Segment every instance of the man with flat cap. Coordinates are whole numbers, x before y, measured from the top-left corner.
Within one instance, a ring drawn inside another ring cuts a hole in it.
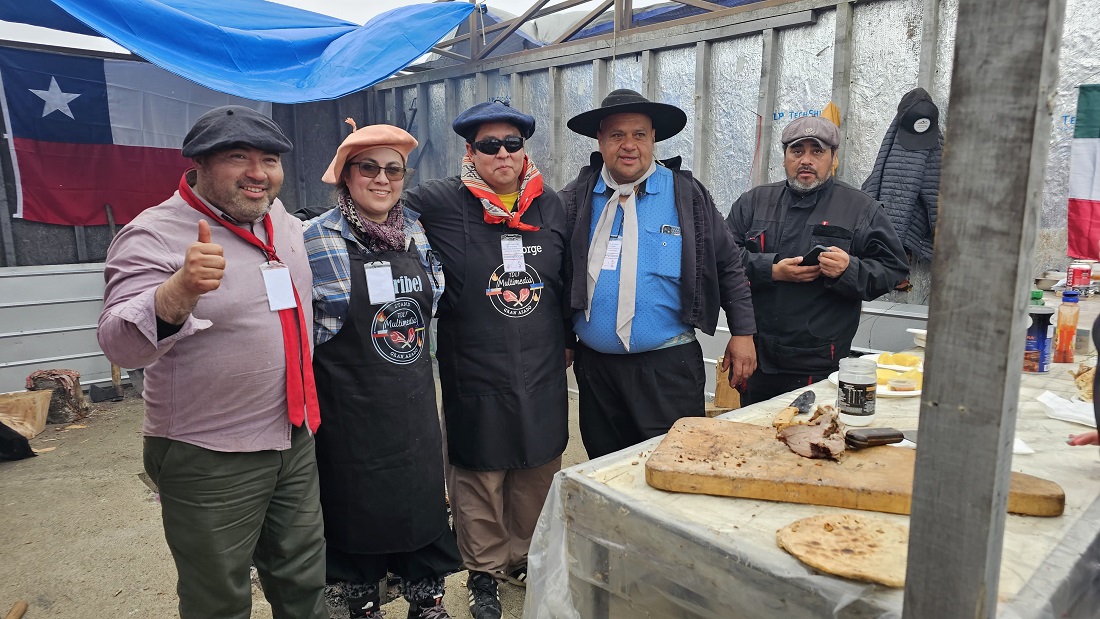
[[[874,299],[894,288],[909,272],[903,248],[880,202],[831,176],[839,142],[838,126],[822,117],[802,117],[789,124],[782,133],[786,180],[756,187],[737,198],[726,221],[737,243],[744,248],[744,261],[751,285],[758,330],[756,339],[759,367],[742,388],[743,404],[756,403],[826,378],[848,356],[859,321],[862,301]]]
[[[686,125],[686,114],[675,106],[650,101],[630,89],[610,92],[599,107],[568,120],[570,130],[598,140],[599,150],[561,194],[571,235],[571,306],[577,339],[575,373],[580,393],[580,423],[583,441],[589,457],[596,458],[666,432],[678,418],[704,415],[705,369],[695,329],[714,335],[722,308],[732,335],[720,363],[729,368],[731,385],[749,376],[757,365],[751,339],[755,329],[748,282],[743,271],[740,253],[705,187],[687,171],[679,169],[680,157],[664,161],[654,160],[654,143],[677,135]]]
[[[447,284],[438,306],[438,360],[448,448],[448,488],[460,553],[468,571],[469,607],[475,619],[500,619],[497,579],[522,585],[526,575],[527,553],[537,520],[568,439],[566,368],[570,362],[563,311],[565,220],[560,202],[524,150],[525,141],[535,131],[535,119],[498,100],[473,106],[454,119],[453,129],[467,141],[460,175],[426,182],[406,192],[406,206],[418,213],[432,247],[442,264]]]
[[[272,120],[244,106],[223,106],[203,114],[184,138],[182,153],[195,165],[182,176],[177,192],[161,204],[147,209],[122,229],[109,248],[105,270],[105,305],[99,320],[98,341],[109,360],[124,367],[145,367],[144,465],[159,492],[165,536],[178,570],[179,615],[184,619],[247,619],[251,612],[250,564],[255,564],[274,618],[327,618],[323,596],[325,580],[324,540],[313,435],[320,423],[311,362],[311,275],[300,222],[290,216],[276,198],[284,178],[280,155],[291,150],[291,143]]]

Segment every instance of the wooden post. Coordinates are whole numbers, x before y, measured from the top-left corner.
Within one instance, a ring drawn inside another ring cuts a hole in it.
[[[846,148],[847,125],[845,121],[849,114],[851,82],[851,51],[853,30],[852,25],[852,4],[848,2],[841,2],[836,5],[836,10],[833,63],[832,102],[839,108],[841,122],[839,127],[841,151],[842,156]],[[847,157],[841,156],[836,174],[838,178],[843,176],[846,167]]]
[[[709,123],[711,110],[713,103],[711,93],[711,59],[712,43],[708,41],[701,41],[696,44],[695,81],[695,108],[693,128],[693,152],[692,169],[698,178],[706,173],[706,160],[710,152],[708,148],[709,144],[706,133],[713,130]]]
[[[602,58],[593,60],[593,107],[599,107],[603,99],[610,93],[608,67],[609,63],[607,59]]]
[[[564,167],[562,148],[562,134],[565,129],[565,121],[562,117],[561,111],[563,107],[562,101],[561,74],[562,69],[558,67],[549,67],[548,72],[548,91],[549,139],[548,184],[553,187],[562,187],[563,183]]]
[[[74,226],[75,244],[77,255],[77,262],[82,263],[89,261],[88,251],[85,231],[83,226]]]
[[[923,16],[922,37],[919,62],[917,85],[930,93],[932,92],[933,82],[937,67],[937,51],[936,47],[939,31],[939,14],[942,0],[924,0],[923,7]]]
[[[903,618],[908,619],[935,617],[992,618],[996,612],[1013,437],[1022,365],[1027,294],[1030,287],[1046,157],[1049,147],[1052,97],[1055,91],[1065,0],[971,0],[960,3],[950,103],[952,116],[943,160],[924,387],[922,396]]]
[[[444,176],[446,171],[431,169],[430,158],[426,158],[429,150],[441,147],[431,143],[430,122],[429,124],[430,104],[429,86],[427,82],[422,82],[416,85],[417,132],[418,148],[420,152],[417,157],[419,169],[417,182]]]
[[[642,52],[641,62],[642,66],[642,95],[651,100],[657,100],[657,68],[655,54],[653,51],[647,49]]]
[[[758,110],[761,122],[753,173],[750,181],[754,187],[768,182],[774,120],[773,116],[778,85],[779,56],[777,34],[773,28],[763,30],[762,37],[763,46],[760,85],[760,98]]]

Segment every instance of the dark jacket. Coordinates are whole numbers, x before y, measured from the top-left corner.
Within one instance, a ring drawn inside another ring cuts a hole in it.
[[[924,150],[907,150],[897,142],[898,122],[896,117],[887,129],[871,173],[862,185],[862,190],[875,199],[881,201],[890,220],[906,251],[918,259],[926,262],[931,260],[937,215],[943,140],[942,133],[935,148]]]
[[[731,237],[706,188],[688,172],[680,169],[680,157],[658,162],[673,171],[675,202],[683,237],[681,267],[681,289],[682,321],[710,335],[714,334],[718,322],[719,308],[726,310],[728,326],[733,335],[749,335],[756,332],[756,323],[753,315],[750,289],[742,266],[741,251]],[[586,269],[590,244],[588,240],[592,214],[592,192],[599,178],[603,163],[602,156],[594,151],[589,164],[559,193],[566,212],[566,228],[570,231],[571,240],[567,263],[567,276],[571,281],[569,288],[570,306],[573,311],[585,311],[587,302],[587,286]]]
[[[732,206],[727,222],[736,242],[745,249],[745,267],[750,281],[758,329],[756,340],[759,366],[764,373],[822,374],[836,370],[840,359],[847,357],[859,322],[862,301],[874,299],[891,290],[909,274],[903,247],[881,205],[856,188],[830,178],[819,188],[803,197],[789,190],[785,181],[759,186],[743,194]],[[823,277],[804,283],[772,281],[772,265],[780,259],[804,255],[816,244],[839,247],[850,255],[850,263],[838,279]]]

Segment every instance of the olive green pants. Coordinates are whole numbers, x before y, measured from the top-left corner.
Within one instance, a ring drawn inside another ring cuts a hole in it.
[[[327,619],[323,595],[325,580],[325,548],[313,438],[304,429],[295,427],[290,450],[243,453],[217,452],[179,441],[156,437],[144,438],[144,468],[159,489],[165,535],[177,568],[180,618],[185,619],[250,619],[252,601],[249,565],[255,565],[275,619]]]

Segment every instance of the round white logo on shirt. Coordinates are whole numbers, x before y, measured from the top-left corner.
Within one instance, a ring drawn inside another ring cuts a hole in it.
[[[372,324],[372,341],[378,354],[391,363],[403,365],[416,361],[422,354],[425,342],[424,332],[426,324],[420,307],[416,300],[408,297],[400,297],[394,301],[386,304],[378,310]]]
[[[543,292],[544,284],[538,272],[529,264],[525,264],[526,270],[517,272],[508,272],[502,264],[494,270],[489,279],[485,294],[490,300],[494,308],[504,316],[512,318],[521,318],[528,315],[534,311]]]
[[[913,128],[914,132],[918,133],[922,133],[927,132],[931,125],[930,119],[926,118],[921,118],[916,120],[913,124]]]

